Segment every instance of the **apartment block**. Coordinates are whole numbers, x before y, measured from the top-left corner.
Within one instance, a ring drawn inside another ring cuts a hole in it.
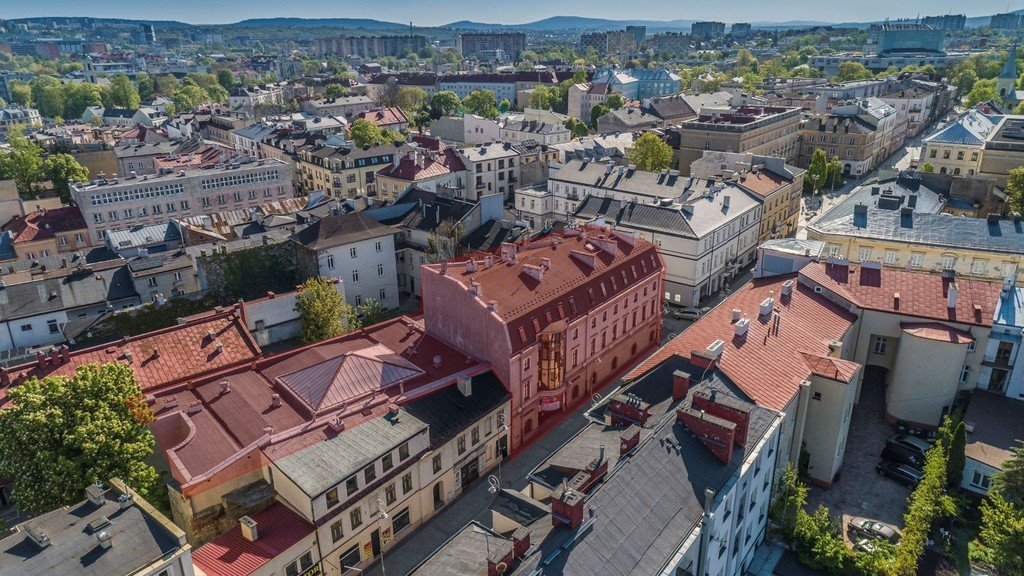
[[[800,108],[758,106],[740,106],[721,109],[703,108],[697,118],[683,123],[674,131],[680,136],[677,151],[678,170],[684,175],[688,175],[690,163],[703,156],[705,150],[749,153],[761,156],[778,156],[790,163],[796,162],[800,152],[801,123],[802,113]]]
[[[521,32],[481,32],[479,33],[459,33],[456,38],[456,49],[466,57],[476,57],[485,52],[501,51],[512,61],[518,62],[521,54],[526,48],[526,34]]]

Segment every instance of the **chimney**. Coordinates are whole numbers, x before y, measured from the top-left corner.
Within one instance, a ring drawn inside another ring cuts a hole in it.
[[[698,409],[694,406],[685,406],[677,410],[677,419],[696,436],[699,441],[703,444],[720,460],[726,464],[731,462],[736,429],[736,425],[729,421]]]
[[[340,432],[344,430],[345,426],[344,422],[341,418],[336,416],[331,419],[329,423],[331,428],[336,432]]]
[[[435,355],[432,360],[432,364],[434,368],[438,368],[441,367],[442,363],[442,357],[439,355]]]
[[[515,558],[523,558],[529,549],[530,547],[530,530],[525,527],[520,527],[512,534],[513,548],[513,553]]]
[[[673,390],[672,395],[673,401],[683,400],[687,395],[690,382],[690,374],[680,370],[673,371]]]
[[[636,447],[639,443],[641,429],[637,426],[632,436],[628,437],[620,436],[620,446],[619,455],[620,457],[626,454]]]
[[[543,282],[544,269],[543,267],[529,264],[523,264],[523,272],[528,276],[539,282]]]
[[[470,282],[469,291],[473,296],[481,297],[482,293],[482,285],[478,282],[471,280]]]
[[[86,488],[85,492],[88,500],[93,504],[97,506],[101,506],[106,502],[105,498],[104,491],[98,484],[92,484]]]
[[[649,411],[650,405],[642,400],[637,396],[633,394],[619,395],[612,398],[608,405],[607,413],[605,417],[609,424],[613,426],[623,425],[627,426],[633,424],[644,426],[649,418]]]
[[[61,352],[62,363],[66,363],[70,361],[70,357],[69,348],[67,345],[62,345],[60,350]]]
[[[953,282],[948,285],[947,296],[947,308],[951,309],[955,309],[957,304],[958,296],[958,288],[957,283]]]
[[[742,318],[734,324],[734,335],[738,337],[743,337],[748,333],[750,321],[749,318]]]
[[[242,536],[247,540],[251,542],[257,541],[258,535],[257,522],[249,516],[242,516],[239,520]]]
[[[126,361],[129,365],[133,363],[133,351],[130,349],[125,349],[124,353],[124,357]]]
[[[759,309],[759,316],[765,316],[771,313],[773,308],[774,304],[773,292],[769,291],[769,296],[764,299],[761,303]]]
[[[36,356],[36,363],[39,368],[43,368],[46,364],[46,355],[41,351],[37,351]]]
[[[732,322],[737,322],[742,317],[742,313],[740,309],[733,309],[732,312]]]
[[[564,481],[562,486],[552,494],[551,505],[552,526],[565,526],[572,530],[579,528],[583,524],[584,495],[570,487]]]
[[[117,499],[120,511],[126,509],[132,506],[134,502],[132,495],[129,493],[121,493]]]
[[[784,282],[782,286],[781,292],[781,296],[786,297],[792,295],[794,285],[794,281],[792,279]]]
[[[746,404],[738,401],[725,393],[719,394],[717,389],[706,389],[697,390],[693,396],[692,407],[731,423],[735,426],[734,441],[738,446],[745,446],[748,432],[750,412],[750,407]]]
[[[281,399],[279,394],[275,393],[274,392],[271,396],[271,407],[273,408],[277,408],[281,406]]]
[[[230,392],[231,390],[230,382],[229,381],[225,379],[220,381],[221,391],[222,395],[223,394]]]
[[[56,366],[60,364],[59,351],[58,347],[52,347],[49,352],[49,361],[52,365]]]

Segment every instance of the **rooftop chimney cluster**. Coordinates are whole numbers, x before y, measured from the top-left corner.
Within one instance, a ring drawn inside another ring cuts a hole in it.
[[[714,389],[694,391],[689,402],[677,409],[676,417],[686,428],[720,460],[727,464],[731,462],[734,445],[744,446],[747,438],[749,419],[749,409],[742,403]]]

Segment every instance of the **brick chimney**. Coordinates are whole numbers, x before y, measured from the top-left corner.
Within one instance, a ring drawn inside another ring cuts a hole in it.
[[[735,435],[734,440],[737,445],[742,446],[746,445],[749,424],[750,408],[747,404],[743,403],[724,393],[719,394],[716,389],[699,389],[693,395],[692,407],[735,424]]]
[[[672,395],[673,401],[683,400],[686,397],[690,383],[690,374],[680,370],[673,371],[673,386]]]
[[[582,525],[584,513],[584,495],[569,487],[567,483],[563,481],[563,485],[552,494],[551,503],[551,514],[553,526],[566,526],[573,531]]]
[[[520,527],[512,533],[513,549],[514,558],[523,558],[529,549],[531,544],[530,535],[530,530],[526,527]]]
[[[620,436],[619,453],[620,457],[626,454],[636,447],[639,443],[640,437],[640,428],[635,426],[634,433],[630,436]]]
[[[38,367],[41,368],[45,367],[46,363],[46,355],[41,351],[37,351],[36,356],[36,362]]]
[[[724,463],[728,464],[731,460],[733,449],[736,425],[731,422],[695,408],[689,406],[677,409],[677,417],[697,438],[704,445],[718,458]]]
[[[49,352],[49,360],[50,364],[56,366],[60,364],[60,353],[58,347],[52,347]]]
[[[640,400],[640,398],[632,394],[620,395],[613,397],[609,403],[606,418],[607,423],[613,426],[627,426],[633,424],[644,426],[649,418],[649,404]]]

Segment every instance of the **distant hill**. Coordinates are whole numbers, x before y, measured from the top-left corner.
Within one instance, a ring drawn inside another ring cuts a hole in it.
[[[374,30],[407,30],[410,25],[371,19],[336,18],[288,18],[261,18],[244,20],[230,25],[241,27],[299,27],[303,28],[326,27],[333,27],[353,29],[360,28]]]

